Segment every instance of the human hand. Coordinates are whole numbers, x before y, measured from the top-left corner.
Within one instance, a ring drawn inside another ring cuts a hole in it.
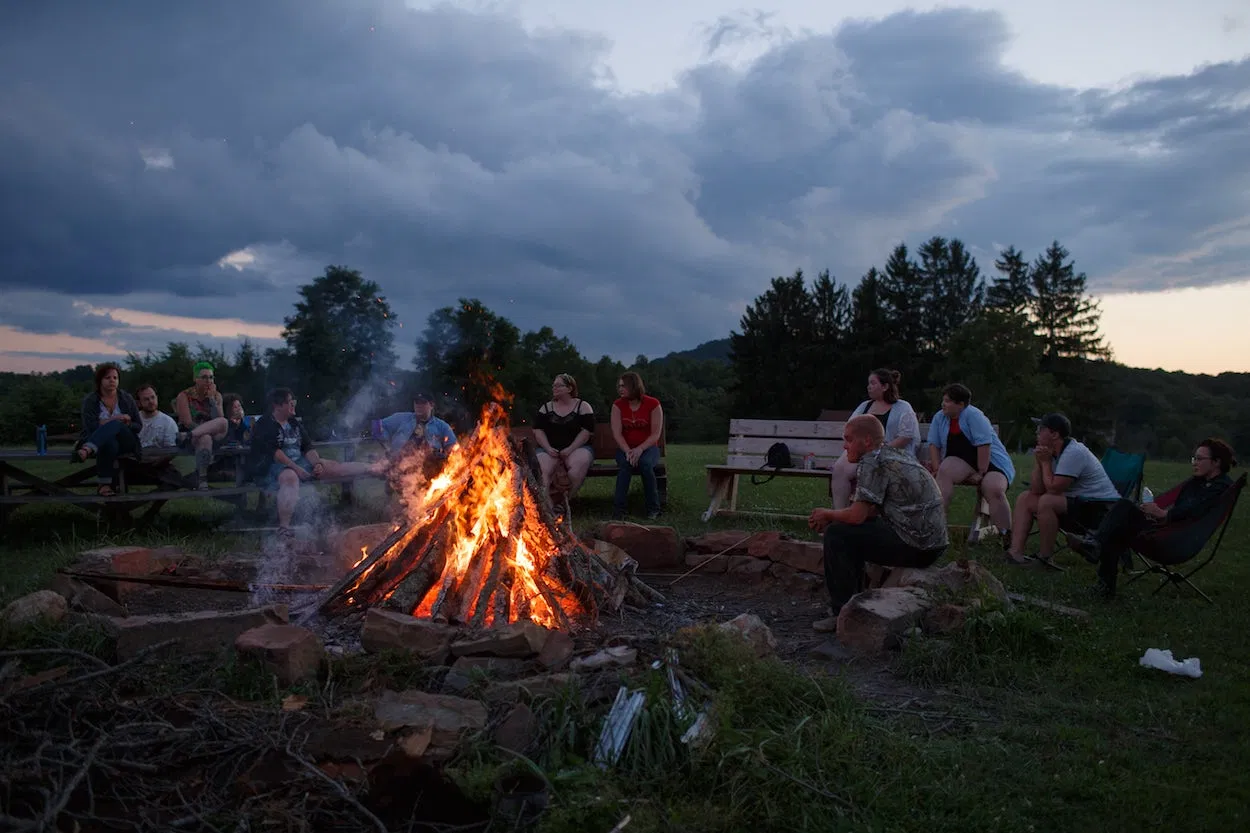
[[[1161,519],[1166,518],[1167,514],[1166,510],[1160,507],[1154,502],[1141,504],[1139,508],[1147,516],[1154,519]]]
[[[936,477],[939,469],[939,466],[931,461],[925,461],[924,466],[930,474]]]
[[[812,511],[808,519],[808,524],[809,528],[820,533],[833,522],[833,510],[825,508],[817,508]]]
[[[128,425],[131,423],[131,419],[127,414],[123,414],[116,418],[121,421],[123,424]]]
[[[318,479],[325,475],[325,466],[323,462],[319,461],[314,464],[312,472],[312,476]]]
[[[965,479],[965,483],[969,485],[979,485],[982,481],[984,476],[979,473],[974,472]]]
[[[632,448],[626,453],[627,460],[631,466],[636,466],[641,455],[641,450],[637,448]]]
[[[1035,459],[1039,462],[1045,462],[1050,460],[1053,458],[1053,454],[1051,450],[1048,446],[1039,446],[1034,449]]]
[[[314,475],[303,468],[298,466],[293,469],[301,481],[306,482],[314,479]]]

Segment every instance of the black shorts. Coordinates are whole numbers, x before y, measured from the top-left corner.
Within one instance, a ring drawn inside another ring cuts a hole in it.
[[[1118,501],[1110,500],[1094,500],[1075,497],[1066,497],[1067,507],[1064,526],[1074,525],[1087,530],[1096,529],[1111,508]]]

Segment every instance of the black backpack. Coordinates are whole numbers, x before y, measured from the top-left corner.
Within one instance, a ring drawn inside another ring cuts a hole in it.
[[[792,467],[792,459],[790,450],[784,442],[778,442],[771,445],[767,451],[765,463],[760,470],[771,468],[775,471],[763,480],[758,480],[756,475],[752,475],[751,482],[755,485],[761,485],[768,482],[775,477],[778,470]]]

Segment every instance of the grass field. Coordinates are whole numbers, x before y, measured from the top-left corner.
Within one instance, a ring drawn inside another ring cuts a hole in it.
[[[1250,794],[1246,765],[1250,699],[1246,633],[1250,630],[1250,508],[1242,503],[1217,560],[1195,579],[1216,601],[1215,606],[1169,587],[1154,597],[1152,580],[1137,581],[1110,604],[1091,601],[1092,569],[1069,554],[1063,575],[1006,567],[991,547],[971,550],[1012,589],[1093,612],[1089,622],[1027,611],[975,618],[954,638],[916,640],[891,662],[895,676],[948,702],[944,721],[923,720],[906,710],[886,712],[855,697],[837,673],[812,675],[771,660],[757,661],[714,639],[687,649],[682,661],[716,690],[716,740],[696,753],[675,742],[663,709],[648,709],[622,766],[605,774],[585,764],[594,722],[571,706],[553,706],[540,715],[549,741],[538,761],[554,785],[557,802],[543,823],[547,830],[609,830],[627,811],[634,818],[626,830],[734,831],[739,830],[1022,831],[1233,830],[1246,828]],[[87,512],[56,507],[11,516],[0,551],[3,600],[35,588],[79,549],[104,542]],[[764,519],[699,521],[707,501],[702,465],[724,459],[723,446],[670,446],[670,504],[664,520],[688,535],[709,528],[777,528],[808,536],[802,525]],[[211,501],[189,500],[171,504],[145,540],[219,551],[255,546],[244,537],[210,532],[205,521],[228,519],[229,508]],[[816,483],[778,479],[760,487],[743,486],[742,508],[771,507],[799,513],[828,499]],[[1171,649],[1178,658],[1199,656],[1205,676],[1196,681],[1138,667],[1138,657],[1149,647]],[[580,526],[610,515],[612,480],[591,480],[574,510]],[[482,784],[501,762],[484,750],[460,763],[459,774],[469,788]],[[1146,482],[1158,493],[1188,475],[1186,464],[1149,463]],[[361,490],[354,521],[378,518],[381,492],[375,485]],[[952,512],[956,524],[969,517],[971,494],[963,494]],[[633,510],[641,515],[641,496],[635,487]]]

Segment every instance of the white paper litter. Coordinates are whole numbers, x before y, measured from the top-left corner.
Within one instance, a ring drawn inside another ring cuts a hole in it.
[[[1174,658],[1171,650],[1164,650],[1152,648],[1146,650],[1139,662],[1141,666],[1159,669],[1173,674],[1191,677],[1196,679],[1202,676],[1199,657],[1191,657],[1179,662]]]

